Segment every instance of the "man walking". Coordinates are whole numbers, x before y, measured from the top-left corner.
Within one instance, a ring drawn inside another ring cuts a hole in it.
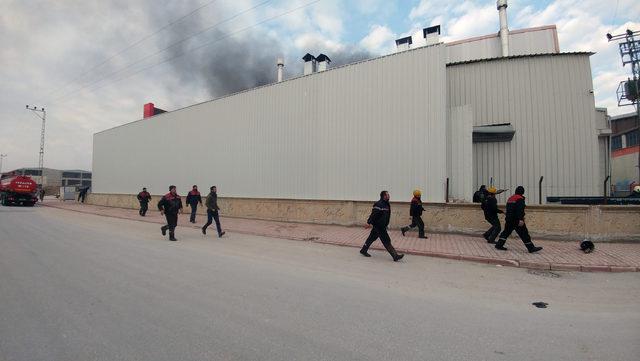
[[[165,217],[167,221],[167,225],[161,227],[162,236],[165,236],[168,229],[169,231],[169,237],[170,241],[178,241],[175,237],[175,230],[178,220],[178,213],[182,211],[182,204],[181,197],[177,195],[176,186],[172,185],[169,188],[169,193],[162,197],[158,204],[158,208]]]
[[[484,234],[484,238],[486,239],[488,243],[495,244],[496,242],[495,240],[500,232],[501,228],[500,222],[497,214],[503,213],[503,210],[498,209],[496,196],[497,190],[495,187],[492,186],[487,189],[487,193],[485,201],[483,208],[485,219],[491,226]]]
[[[217,203],[217,186],[212,186],[209,193],[206,198],[205,205],[207,208],[207,214],[208,220],[206,224],[202,228],[202,233],[206,235],[206,231],[207,227],[211,225],[213,220],[215,220],[217,232],[220,239],[226,232],[222,231],[219,219],[219,211],[220,209]]]
[[[533,244],[525,223],[525,207],[526,207],[524,194],[525,190],[523,186],[518,186],[515,191],[515,194],[510,197],[507,202],[506,211],[505,228],[495,246],[496,249],[501,250],[508,250],[504,245],[508,237],[515,230],[518,235],[526,246],[529,253],[537,252],[543,249],[542,247],[537,247]]]
[[[388,252],[389,252],[394,261],[398,261],[404,257],[404,254],[398,254],[392,245],[391,240],[388,234],[387,229],[390,219],[390,202],[389,204],[390,194],[386,191],[382,191],[380,194],[380,200],[376,202],[373,206],[371,214],[367,222],[367,227],[372,227],[370,234],[360,251],[361,254],[366,257],[372,257],[368,252],[369,248],[374,241],[379,238]]]
[[[405,236],[405,233],[411,229],[417,226],[419,234],[419,238],[427,239],[429,237],[425,236],[424,223],[421,217],[424,210],[421,200],[421,191],[417,189],[413,191],[413,198],[411,202],[410,209],[410,215],[412,218],[412,223],[408,226],[401,228],[402,235]]]
[[[137,198],[140,204],[140,208],[139,212],[140,216],[146,216],[146,213],[148,209],[148,203],[149,203],[151,199],[151,195],[147,191],[146,187],[144,187],[141,192],[137,195]]]
[[[195,221],[198,204],[202,205],[202,199],[197,187],[197,185],[193,185],[192,190],[189,192],[187,198],[186,196],[186,200],[187,206],[191,206],[191,211],[190,222],[192,223],[196,223],[196,221]]]
[[[85,201],[86,195],[90,187],[84,187],[79,193],[78,198],[78,202],[84,203]]]

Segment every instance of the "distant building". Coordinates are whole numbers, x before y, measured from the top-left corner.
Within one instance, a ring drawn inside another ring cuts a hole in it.
[[[39,185],[42,181],[46,194],[53,194],[59,192],[59,187],[64,186],[91,187],[92,183],[92,174],[90,171],[80,170],[62,170],[47,168],[43,168],[43,179],[40,178],[41,173],[39,168],[19,168],[2,174],[2,177],[5,177],[15,175],[26,175],[32,177]]]
[[[639,166],[640,138],[637,112],[625,114],[616,116],[610,118],[612,132],[611,139],[612,177],[612,188],[615,195],[623,196],[629,194],[634,185],[640,185],[638,165]]]

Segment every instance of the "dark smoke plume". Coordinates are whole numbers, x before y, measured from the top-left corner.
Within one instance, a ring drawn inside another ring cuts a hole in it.
[[[234,30],[213,29],[172,47],[169,51],[168,57],[174,57],[207,42],[216,41],[213,45],[188,53],[171,61],[171,65],[181,81],[188,82],[203,82],[211,96],[215,98],[271,83],[276,82],[276,58],[284,53],[282,44],[279,40],[257,30],[249,30],[238,34],[230,35]],[[160,46],[165,47],[205,28],[229,15],[220,15],[220,19],[213,19],[209,17],[204,22],[202,15],[196,14],[186,22],[182,22],[168,29],[168,35],[162,39]],[[334,52],[324,51],[332,60],[331,67],[352,63],[374,57],[368,51],[356,48]],[[298,56],[289,56],[285,58],[285,79],[301,75],[303,67],[302,54]]]

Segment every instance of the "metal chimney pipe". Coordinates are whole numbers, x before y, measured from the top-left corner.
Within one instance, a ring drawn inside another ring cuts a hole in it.
[[[277,60],[277,82],[282,82],[283,80],[284,61],[285,60],[281,57],[280,56]]]
[[[509,56],[509,34],[507,18],[507,0],[497,0],[496,5],[499,12],[500,24],[500,32],[499,32],[501,40],[502,48],[502,56],[505,57]]]

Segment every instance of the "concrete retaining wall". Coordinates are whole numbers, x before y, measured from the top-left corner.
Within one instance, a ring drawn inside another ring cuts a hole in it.
[[[529,205],[527,209],[527,225],[534,237],[563,240],[580,240],[588,237],[600,241],[631,241],[640,242],[640,206],[603,206]],[[274,199],[219,198],[222,216],[255,219],[325,224],[360,225],[365,223],[373,202],[349,201],[329,201]],[[478,204],[434,203],[425,206],[426,210],[423,216],[428,231],[469,234],[481,234],[488,228]],[[108,194],[88,194],[87,203],[96,205],[138,209],[139,205],[134,195]],[[410,223],[408,202],[392,202],[392,212],[391,227],[396,228]],[[153,195],[150,210],[155,210],[160,196]],[[199,207],[198,214],[205,214],[205,207]],[[187,207],[184,212],[191,212]]]

